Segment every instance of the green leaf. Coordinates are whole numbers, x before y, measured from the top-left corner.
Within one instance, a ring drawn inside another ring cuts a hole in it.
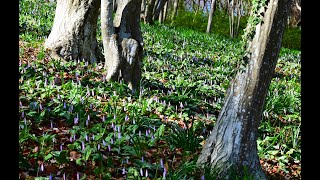
[[[46,161],[53,157],[54,156],[50,153],[46,155],[44,159],[44,161]]]

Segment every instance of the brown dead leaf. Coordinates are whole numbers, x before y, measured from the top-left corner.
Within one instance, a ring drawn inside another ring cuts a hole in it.
[[[75,151],[71,151],[70,154],[69,160],[70,159],[72,161],[76,160],[81,157],[81,153]]]

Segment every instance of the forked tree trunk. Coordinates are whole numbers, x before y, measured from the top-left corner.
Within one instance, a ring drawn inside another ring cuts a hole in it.
[[[96,36],[97,21],[99,13],[100,4],[100,0],[57,0],[57,4],[53,26],[50,34],[46,40],[44,44],[46,48],[50,50],[53,57],[56,58],[66,60],[71,60],[78,59],[88,61],[91,63],[96,62],[100,52],[98,50]]]
[[[212,25],[212,20],[215,8],[215,6],[216,0],[212,0],[211,3],[209,15],[207,27],[206,33],[211,33]]]
[[[118,2],[117,9],[114,20],[113,21],[112,0],[101,0],[101,30],[104,49],[105,61],[105,67],[107,71],[106,81],[116,81],[123,79],[124,81],[132,91],[135,94],[139,93],[141,74],[141,63],[143,52],[143,43],[140,27],[141,0],[123,0]]]
[[[288,12],[288,3],[291,0],[268,0],[266,9],[263,8],[264,15],[262,23],[256,26],[256,30],[254,38],[248,45],[248,63],[243,71],[239,71],[228,90],[224,105],[219,115],[218,119],[214,128],[207,140],[198,159],[197,163],[202,166],[209,165],[211,169],[229,180],[228,172],[235,171],[237,175],[243,175],[244,166],[249,174],[253,175],[253,179],[267,179],[260,165],[257,150],[257,133],[260,122],[266,96],[274,71],[277,62],[284,30],[287,22]]]

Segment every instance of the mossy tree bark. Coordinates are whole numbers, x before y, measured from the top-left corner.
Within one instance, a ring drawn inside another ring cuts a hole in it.
[[[67,60],[71,60],[78,59],[88,61],[92,63],[100,60],[100,52],[97,45],[96,35],[97,21],[99,13],[100,4],[100,0],[57,0],[57,4],[53,26],[50,34],[46,40],[44,45],[46,49],[50,50],[53,57],[59,59]]]
[[[209,165],[212,170],[218,173],[220,177],[231,178],[228,174],[230,170],[235,171],[237,175],[243,175],[244,167],[253,177],[253,179],[267,179],[261,167],[257,151],[257,133],[260,123],[265,100],[270,83],[273,76],[275,67],[277,62],[284,30],[287,23],[288,13],[288,5],[291,0],[267,0],[267,6],[262,8],[261,13],[263,16],[262,23],[258,24],[252,41],[248,43],[248,55],[244,56],[247,62],[242,70],[237,73],[236,77],[232,81],[227,93],[224,105],[219,115],[215,126],[212,132],[206,141],[197,162],[200,166]]]
[[[143,41],[140,26],[141,0],[124,0],[118,2],[114,20],[113,19],[113,0],[101,0],[101,31],[103,43],[105,59],[105,67],[107,71],[106,81],[118,81],[122,78],[127,84],[134,94],[139,93],[141,74],[141,62],[143,54]]]

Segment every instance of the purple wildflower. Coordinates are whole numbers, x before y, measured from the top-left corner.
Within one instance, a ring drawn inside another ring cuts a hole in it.
[[[118,139],[121,139],[121,134],[122,133],[118,132]]]
[[[78,118],[76,116],[74,119],[74,124],[78,124]]]
[[[144,161],[144,157],[142,155],[141,160],[142,164]]]
[[[80,180],[80,175],[78,171],[77,174],[77,180]]]
[[[143,170],[144,169],[140,168],[140,175],[143,176]]]
[[[21,115],[22,119],[23,118],[25,117],[24,112],[24,110]]]
[[[85,140],[88,141],[88,137],[86,133],[85,138]]]
[[[106,146],[106,143],[104,139],[103,141],[102,141],[104,146]]]
[[[129,118],[127,114],[126,113],[125,120],[126,121],[128,121]]]
[[[44,166],[42,162],[40,169],[41,167],[41,171],[44,171]]]
[[[65,110],[66,108],[66,102],[64,102],[63,107]]]
[[[86,149],[85,148],[85,144],[83,140],[82,142],[82,150]]]
[[[114,128],[114,123],[112,121],[111,127]]]
[[[39,105],[39,109],[42,111],[43,108],[41,102]]]
[[[105,116],[103,114],[102,119],[103,123],[105,120]]]
[[[164,167],[162,157],[160,160],[160,165],[162,169]]]
[[[114,144],[113,138],[110,139],[112,145],[113,144]]]
[[[97,147],[98,150],[100,150],[100,144],[98,144]]]
[[[63,175],[63,180],[66,180],[66,176],[64,172]]]
[[[60,146],[60,151],[64,150],[63,149],[62,143]]]
[[[52,180],[52,175],[50,174],[49,176],[49,180]]]
[[[163,177],[165,179],[167,172],[166,166],[165,168],[164,166]]]
[[[19,101],[20,108],[21,107],[23,106],[21,101]]]
[[[72,136],[70,136],[69,141],[72,142]]]
[[[205,178],[203,174],[201,177],[201,180],[205,180]]]
[[[122,169],[122,174],[126,174],[125,168]]]
[[[148,169],[146,169],[145,173],[145,177],[148,177]]]
[[[93,105],[91,103],[90,105],[90,109],[93,109]]]
[[[109,144],[108,147],[109,152],[111,152],[111,146]]]
[[[86,126],[88,126],[89,125],[88,118],[86,121]]]

